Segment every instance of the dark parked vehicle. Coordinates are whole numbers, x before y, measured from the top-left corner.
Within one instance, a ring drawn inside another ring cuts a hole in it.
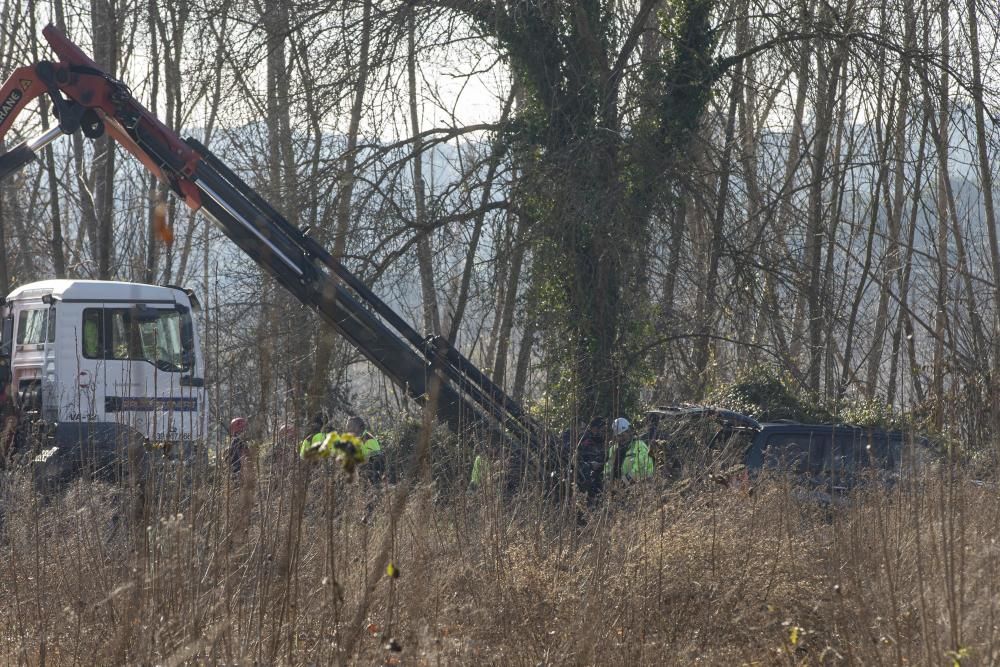
[[[763,423],[746,454],[745,464],[752,472],[764,469],[788,471],[829,487],[833,490],[845,490],[853,487],[862,479],[879,479],[883,481],[895,481],[899,476],[912,472],[923,460],[928,449],[925,439],[901,432],[843,424],[782,423]]]
[[[768,470],[793,473],[812,484],[825,486],[833,490],[847,490],[863,479],[893,480],[922,464],[930,451],[926,439],[901,432],[843,424],[811,424],[787,421],[761,423],[741,413],[705,406],[684,406],[679,408],[658,409],[647,414],[647,439],[669,471],[685,465],[720,473],[743,467],[753,475]]]
[[[680,477],[697,476],[705,472],[712,474],[723,474],[737,466],[745,467],[745,455],[755,436],[761,430],[761,424],[749,416],[733,411],[709,406],[686,405],[677,407],[660,408],[648,412],[645,417],[643,438],[650,447],[658,467],[669,477]]]

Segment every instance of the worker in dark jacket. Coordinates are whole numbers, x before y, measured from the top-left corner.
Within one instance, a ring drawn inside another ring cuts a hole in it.
[[[299,454],[302,459],[309,459],[319,454],[327,434],[333,430],[332,426],[329,422],[326,416],[322,413],[317,413],[311,420],[306,428],[306,435],[299,446]]]
[[[363,470],[365,477],[373,484],[379,484],[385,474],[385,459],[378,439],[368,431],[366,421],[361,416],[352,416],[347,420],[345,431],[353,435],[361,440],[361,449],[364,457]]]
[[[589,423],[577,445],[576,456],[576,480],[578,490],[587,494],[588,503],[593,503],[602,490],[602,476],[605,460],[607,436],[606,431],[606,420],[602,417],[595,417]]]
[[[227,458],[231,471],[234,475],[238,475],[241,471],[245,463],[249,462],[250,454],[250,448],[247,439],[247,420],[242,417],[236,417],[231,422],[229,428],[229,434],[231,438],[227,453]]]

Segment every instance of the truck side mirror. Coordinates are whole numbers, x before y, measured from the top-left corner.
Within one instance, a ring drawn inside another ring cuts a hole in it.
[[[11,351],[13,339],[13,324],[14,320],[12,314],[4,317],[0,326],[0,358],[9,359],[11,355]]]

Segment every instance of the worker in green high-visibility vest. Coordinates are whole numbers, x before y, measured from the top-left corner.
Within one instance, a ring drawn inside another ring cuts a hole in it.
[[[612,423],[612,433],[614,437],[614,444],[609,448],[604,469],[604,478],[609,481],[616,480],[636,481],[652,477],[655,471],[654,462],[650,454],[649,448],[645,442],[636,435],[629,421],[623,417],[619,417]]]
[[[470,478],[469,489],[479,489],[488,475],[489,462],[480,455],[478,453],[475,457]]]
[[[385,472],[385,458],[379,441],[368,429],[365,421],[362,417],[354,415],[347,420],[345,431],[355,436],[361,440],[361,448],[364,459],[363,470],[365,477],[373,484],[381,483]]]

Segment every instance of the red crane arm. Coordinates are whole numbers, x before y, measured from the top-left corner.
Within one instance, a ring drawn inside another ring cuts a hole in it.
[[[81,128],[91,138],[105,131],[155,175],[171,187],[194,211],[201,207],[200,194],[191,179],[202,158],[133,97],[128,87],[105,72],[75,44],[51,24],[43,32],[59,62],[44,61],[15,70],[0,89],[0,142],[4,139],[21,111],[34,99],[46,93],[50,95],[60,126],[39,137],[22,143],[0,158],[0,179],[15,172],[33,159],[38,150],[62,134],[70,134]]]
[[[35,67],[22,67],[15,70],[0,89],[0,141],[6,135],[18,115],[28,103],[46,92],[47,88],[35,74]]]

